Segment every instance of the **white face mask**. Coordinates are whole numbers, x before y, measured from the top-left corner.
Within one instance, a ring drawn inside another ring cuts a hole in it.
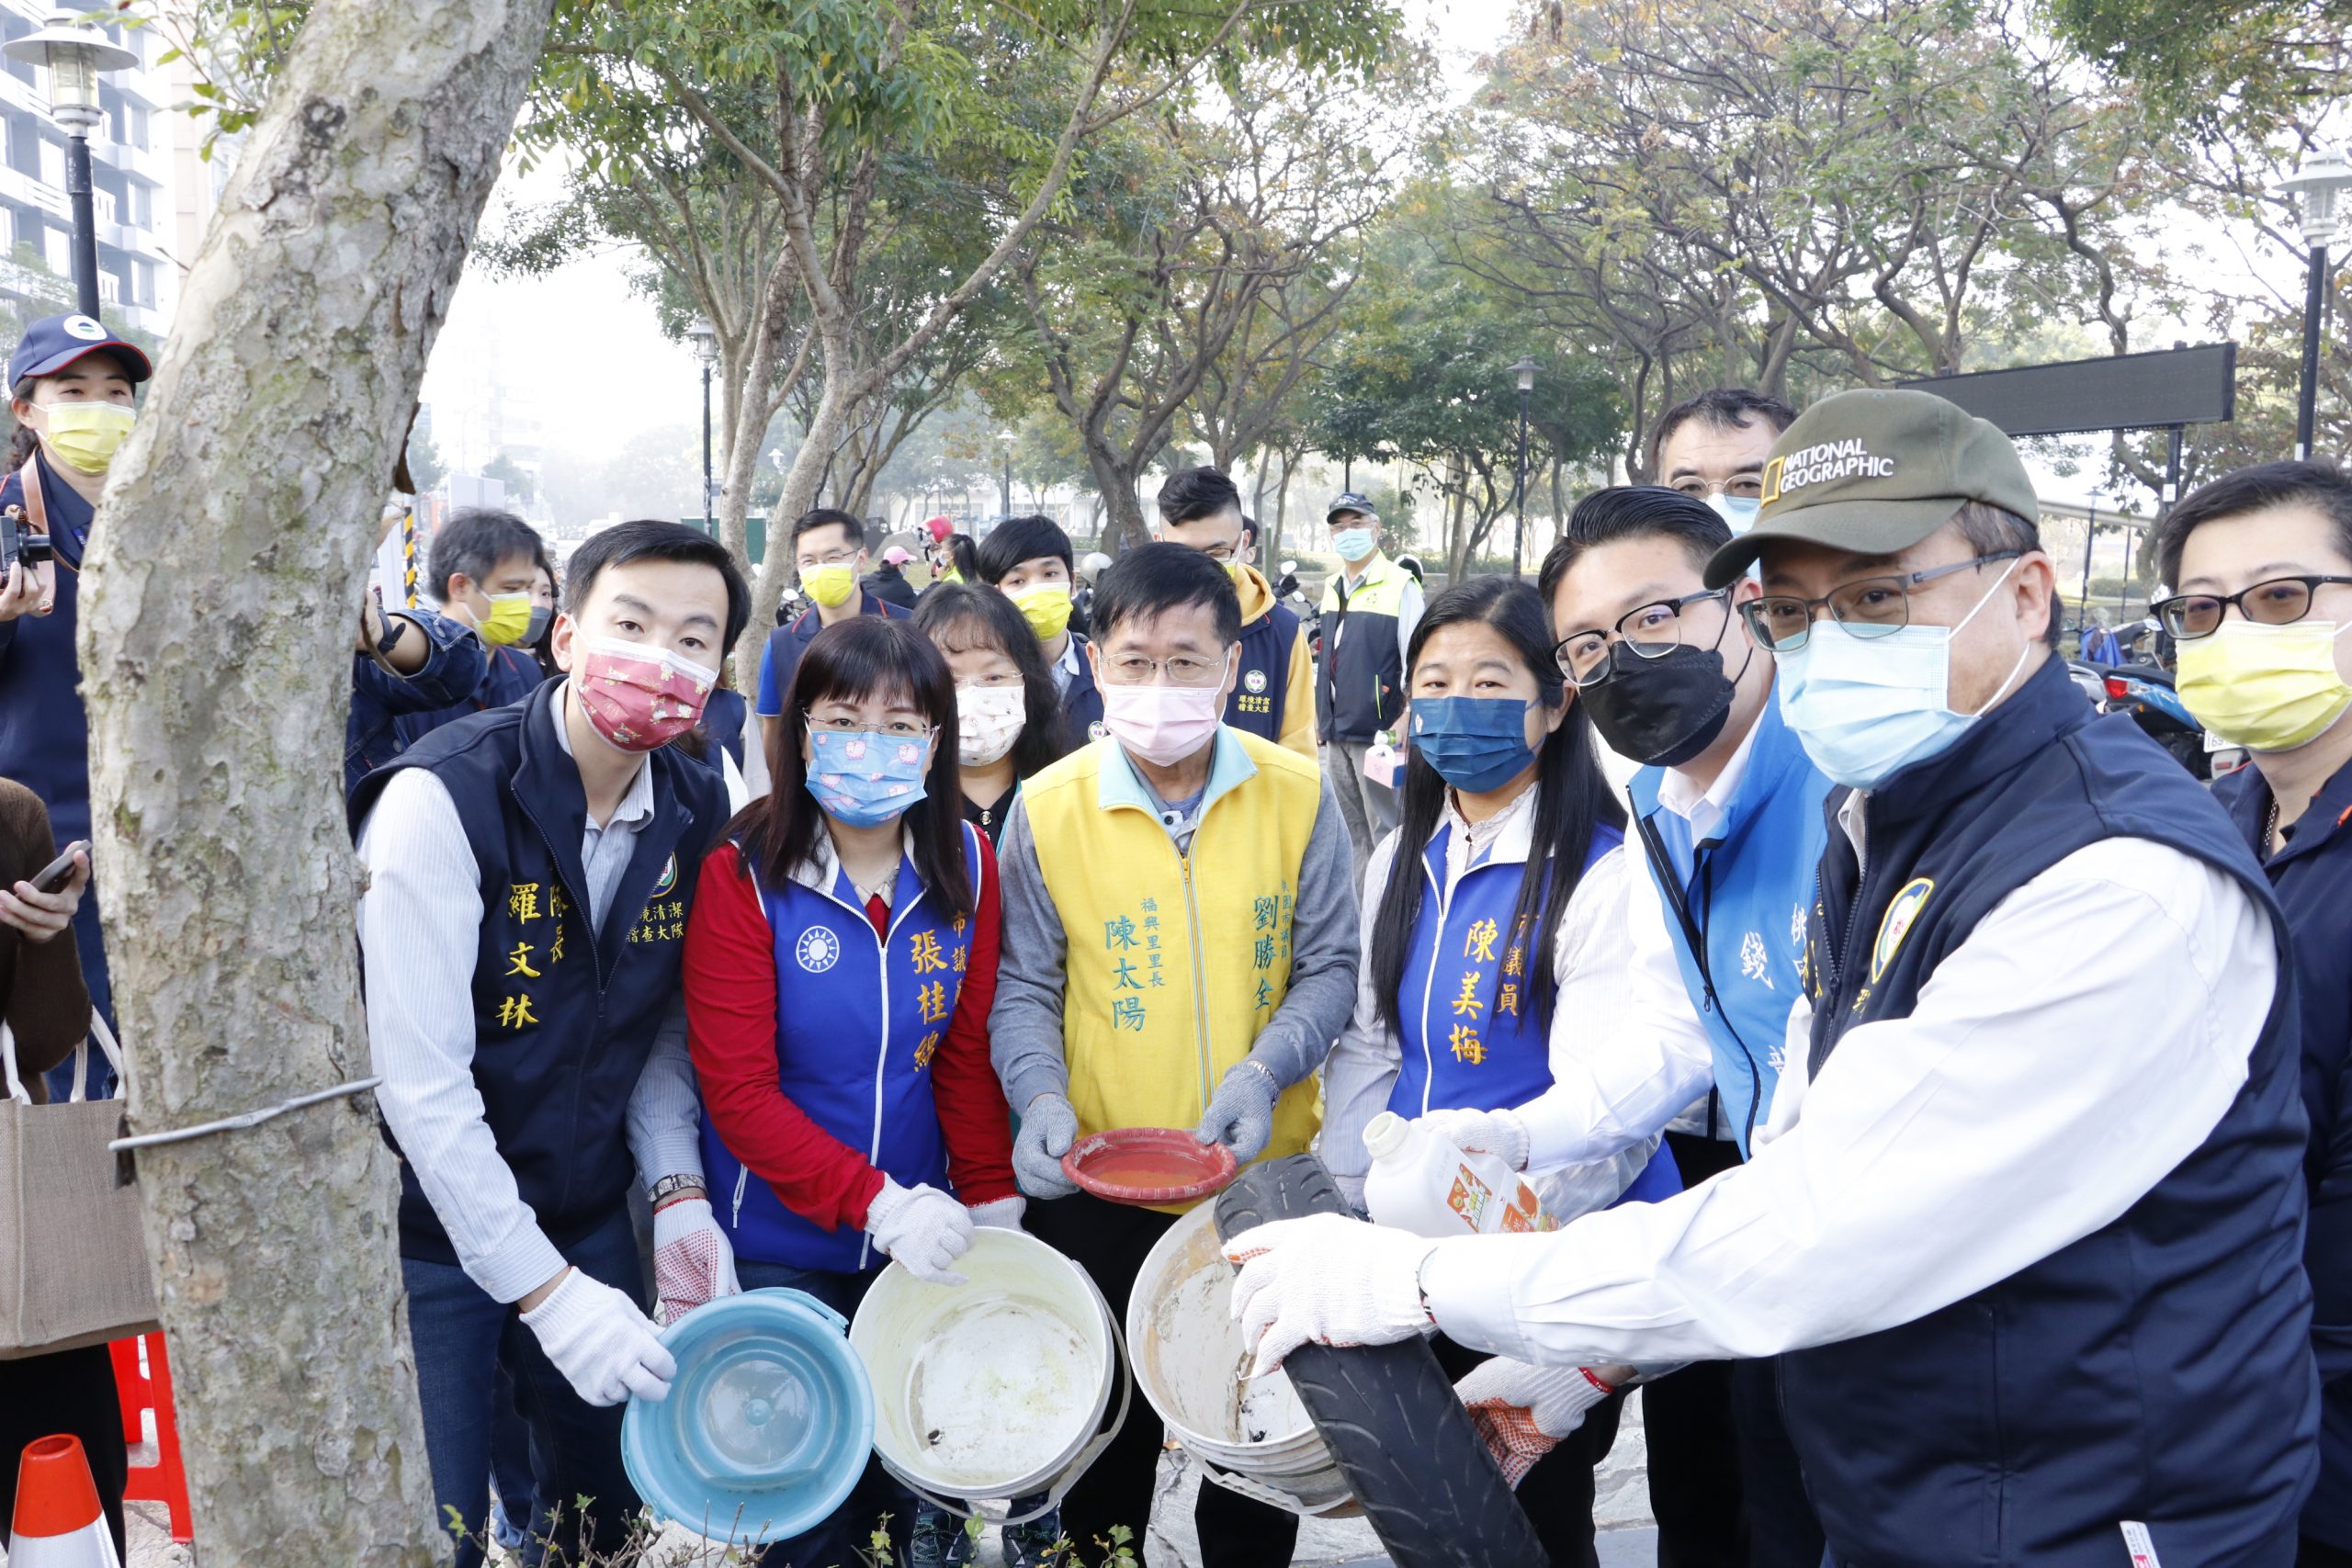
[[[997,687],[962,686],[957,688],[958,762],[967,767],[983,767],[1001,760],[1012,748],[1026,725],[1026,692],[1022,684]]]

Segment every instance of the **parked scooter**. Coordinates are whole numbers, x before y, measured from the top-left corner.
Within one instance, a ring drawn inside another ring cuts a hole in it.
[[[2142,729],[2171,753],[2199,781],[2212,777],[2212,758],[2206,749],[2204,730],[2177,695],[2171,673],[2153,663],[2132,663],[2103,671],[2106,712],[2128,714]]]

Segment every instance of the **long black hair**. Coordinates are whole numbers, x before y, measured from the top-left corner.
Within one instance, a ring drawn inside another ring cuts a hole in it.
[[[1038,642],[1018,607],[996,589],[970,584],[944,583],[920,599],[911,619],[944,652],[984,649],[1001,653],[1015,665],[1023,685],[1025,722],[1010,752],[1017,777],[1026,779],[1069,750],[1058,693]]]
[[[1603,824],[1622,829],[1625,819],[1600,771],[1588,724],[1573,712],[1546,738],[1539,750],[1532,840],[1509,932],[1510,942],[1523,949],[1529,991],[1538,1026],[1548,1032],[1557,987],[1551,957],[1560,919],[1581,877],[1596,829]],[[1379,903],[1372,955],[1373,978],[1383,1023],[1401,1038],[1405,1025],[1398,994],[1424,893],[1423,852],[1438,824],[1448,786],[1416,748],[1406,763],[1396,851]],[[1412,671],[1432,634],[1452,626],[1478,622],[1490,626],[1521,654],[1547,708],[1568,702],[1567,685],[1556,662],[1543,600],[1535,590],[1511,577],[1487,575],[1449,588],[1431,600],[1412,637],[1405,671],[1408,694]]]
[[[860,615],[820,631],[801,655],[767,759],[773,788],[738,815],[728,832],[741,843],[746,863],[770,886],[780,886],[813,857],[820,834],[825,831],[823,812],[807,788],[802,750],[808,708],[828,699],[860,701],[876,695],[905,699],[938,728],[924,782],[925,795],[901,818],[911,834],[913,864],[927,891],[950,916],[969,916],[974,909],[974,891],[967,869],[957,763],[956,706],[953,681],[943,657],[927,636],[904,621]]]

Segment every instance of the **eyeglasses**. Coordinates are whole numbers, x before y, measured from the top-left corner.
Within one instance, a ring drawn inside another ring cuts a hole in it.
[[[1607,681],[1612,668],[1608,650],[1611,638],[1623,642],[1643,659],[1660,659],[1681,644],[1682,611],[1703,601],[1727,604],[1732,587],[1727,586],[1640,606],[1621,616],[1610,630],[1592,629],[1576,633],[1555,644],[1554,654],[1558,666],[1569,681],[1580,689],[1596,686]],[[1714,638],[1719,641],[1728,617],[1714,627]]]
[[[823,567],[844,566],[854,564],[858,552],[853,549],[837,551],[820,558],[802,558],[797,561],[797,569],[803,574]]]
[[[1816,610],[1824,607],[1851,635],[1864,639],[1888,636],[1908,626],[1911,591],[1936,580],[1999,561],[2019,558],[2025,551],[2009,550],[1989,553],[1940,567],[1905,573],[1870,577],[1844,584],[1821,599],[1770,594],[1740,605],[1740,613],[1759,645],[1775,654],[1801,649],[1808,640]]]
[[[893,739],[927,739],[935,734],[937,727],[896,720],[875,726],[861,718],[822,717],[804,711],[804,719],[811,730],[842,735],[878,732]]]
[[[2352,576],[2316,574],[2273,579],[2231,595],[2184,594],[2152,604],[2151,612],[2176,639],[2195,640],[2218,631],[2227,608],[2235,605],[2244,620],[2265,625],[2285,625],[2299,621],[2310,613],[2316,589],[2322,585],[2352,583]]]
[[[1736,499],[1760,499],[1763,486],[1761,473],[1743,473],[1720,482],[1707,480],[1695,475],[1686,476],[1674,481],[1669,487],[1694,499],[1705,501],[1711,493]]]
[[[1102,659],[1102,668],[1113,684],[1130,686],[1148,684],[1157,671],[1164,668],[1171,685],[1199,687],[1214,685],[1223,680],[1227,661],[1178,653],[1159,661],[1136,655]]]

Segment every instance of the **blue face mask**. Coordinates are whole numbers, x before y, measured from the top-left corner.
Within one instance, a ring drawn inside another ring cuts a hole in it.
[[[1723,519],[1735,536],[1746,534],[1755,525],[1760,509],[1760,497],[1736,497],[1716,492],[1707,496],[1706,504]]]
[[[924,773],[930,747],[929,738],[900,739],[878,731],[836,732],[810,728],[812,749],[806,786],[826,813],[852,827],[876,827],[891,820],[925,798]]]
[[[1815,765],[1835,783],[1870,791],[1900,769],[1939,754],[2004,695],[2032,649],[2029,641],[2007,678],[1982,709],[1964,715],[1949,707],[1950,643],[2008,578],[2012,563],[1956,627],[1911,625],[1883,637],[1859,637],[1835,620],[1816,621],[1801,649],[1779,654],[1777,686],[1781,712]]]
[[[1469,697],[1418,697],[1411,704],[1411,744],[1446,782],[1460,791],[1476,795],[1500,788],[1533,762],[1536,754],[1525,739],[1525,716],[1532,705],[1521,699]]]
[[[1376,542],[1372,530],[1365,528],[1347,528],[1340,531],[1333,536],[1334,549],[1345,562],[1352,564],[1367,558],[1373,552]]]

